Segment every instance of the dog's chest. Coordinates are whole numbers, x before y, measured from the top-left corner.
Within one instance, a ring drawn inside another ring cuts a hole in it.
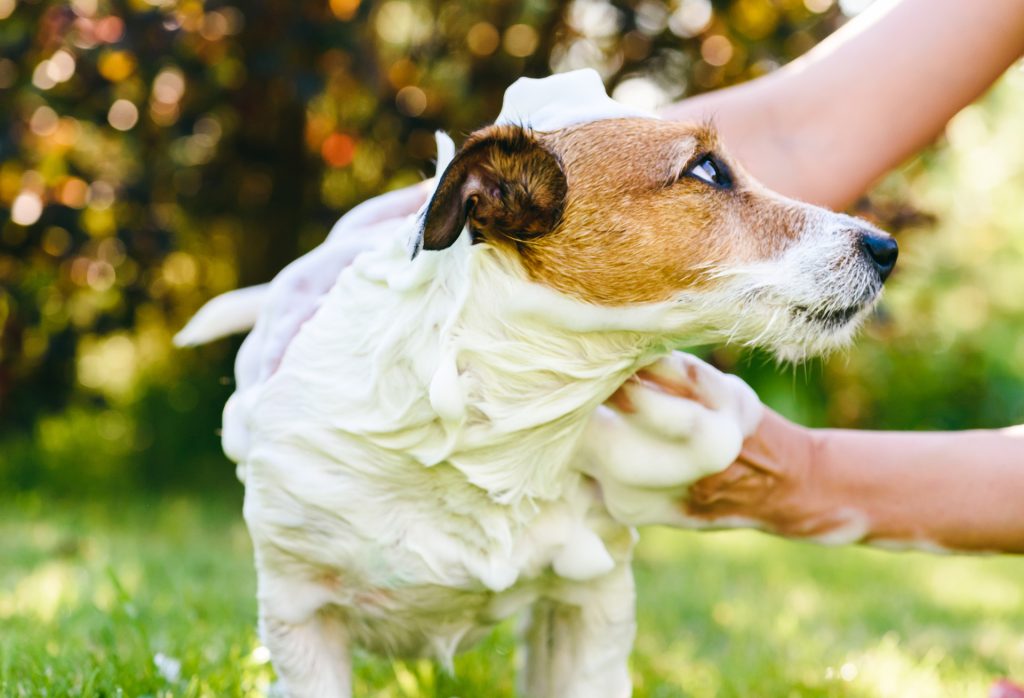
[[[531,410],[492,410],[457,358],[437,339],[438,329],[450,321],[452,300],[443,289],[404,295],[374,280],[372,268],[340,282],[291,344],[277,373],[265,384],[234,403],[244,414],[251,441],[246,464],[246,515],[263,573],[307,580],[313,592],[310,602],[297,602],[296,612],[325,603],[340,609],[366,645],[401,652],[420,651],[423,641],[454,647],[472,630],[498,621],[562,579],[580,581],[599,576],[628,555],[633,536],[607,516],[590,481],[564,466],[586,419],[548,419],[557,406]],[[545,496],[509,496],[532,487]]]
[[[568,582],[582,584],[605,573],[613,560],[627,560],[633,543],[632,532],[606,517],[591,482],[579,477],[568,483],[564,498],[519,507],[494,503],[452,467],[442,464],[432,468],[387,466],[405,482],[399,491],[380,480],[351,472],[357,469],[292,450],[291,455],[302,457],[301,471],[291,458],[261,460],[262,447],[250,465],[246,489],[246,516],[257,550],[262,573],[309,580],[294,590],[299,618],[307,608],[329,606],[342,613],[355,641],[372,650],[404,655],[430,655],[444,660],[494,625]]]
[[[503,592],[522,580],[539,578],[556,564],[565,575],[583,579],[608,567],[602,537],[606,529],[619,529],[606,514],[596,486],[585,476],[567,471],[558,479],[559,497],[550,500],[524,499],[513,502],[497,502],[492,494],[468,481],[466,474],[445,460],[427,466],[409,453],[422,446],[430,425],[417,425],[408,433],[377,434],[377,440],[403,443],[406,448],[385,448],[309,413],[290,428],[279,423],[274,431],[258,431],[246,469],[246,518],[252,528],[301,560],[328,570],[346,570],[347,585],[368,591],[433,584],[455,589]],[[276,392],[271,402],[276,410],[288,409],[289,397]]]

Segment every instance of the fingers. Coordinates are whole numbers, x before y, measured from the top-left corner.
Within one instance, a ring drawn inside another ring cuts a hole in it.
[[[767,409],[765,417],[754,435],[747,438],[736,462],[724,470],[696,481],[678,505],[687,518],[718,528],[754,525],[758,528],[782,535],[809,536],[850,525],[851,520],[818,489],[808,471],[811,457],[808,450],[813,443],[807,432]]]
[[[629,381],[617,391],[614,406],[625,405],[626,419],[639,428],[668,439],[687,439],[691,437],[704,426],[703,421],[709,418],[714,411],[697,400],[678,397],[654,387],[641,379]]]
[[[716,381],[716,375],[723,375],[708,364],[697,359],[691,355],[680,352],[673,353],[641,369],[637,375],[643,380],[669,393],[683,398],[700,400],[712,408],[716,407],[714,390],[708,388]]]
[[[752,514],[752,505],[763,500],[773,488],[772,475],[739,460],[721,472],[713,474],[699,480],[690,488],[685,506],[690,515],[702,515],[709,516],[730,514],[741,508],[747,516]]]
[[[588,437],[595,458],[610,475],[633,485],[647,487],[674,487],[687,485],[702,476],[724,470],[736,459],[747,436],[755,430],[762,408],[753,391],[737,378],[722,373],[695,357],[679,352],[651,365],[623,385],[609,400],[604,411],[595,416],[594,424],[599,425]]]
[[[694,402],[661,396],[661,400],[670,403],[671,410],[665,411],[651,408],[651,397],[658,394],[649,392],[643,399],[638,414],[624,414],[604,406],[593,416],[584,441],[584,470],[603,482],[612,479],[635,487],[652,488],[673,488],[684,487],[705,475],[721,470],[733,462],[740,450],[743,438],[733,420],[717,412],[706,409]]]
[[[637,412],[637,407],[633,402],[641,395],[659,392],[679,399],[692,401],[712,410],[722,412],[734,418],[744,436],[749,436],[755,431],[763,416],[763,406],[752,389],[738,377],[720,372],[709,364],[683,352],[674,353],[646,367],[637,373],[636,382],[628,383],[616,394],[613,404],[627,412]]]
[[[432,187],[432,181],[428,180],[417,184],[413,185],[372,198],[354,207],[337,222],[328,236],[328,241],[353,231],[393,218],[403,218],[416,212],[425,202]]]
[[[631,382],[637,380],[636,375],[627,380],[627,383],[620,387],[606,402],[607,405],[623,413],[633,413],[637,410],[628,397],[626,386]]]
[[[745,511],[770,484],[770,476],[752,464],[734,464],[748,436],[756,430],[764,409],[752,389],[739,379],[723,373],[695,357],[677,352],[645,368],[623,385],[593,417],[584,442],[582,469],[600,481],[608,507],[618,519],[634,523],[661,523],[683,526],[719,525],[717,518]],[[693,486],[688,503],[679,501],[685,489]]]

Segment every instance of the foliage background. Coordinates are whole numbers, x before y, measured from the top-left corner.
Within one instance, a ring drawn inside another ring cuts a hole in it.
[[[0,0],[0,490],[43,518],[53,502],[178,494],[234,501],[240,492],[216,435],[237,340],[183,353],[170,348],[170,336],[206,298],[237,286],[265,281],[293,258],[319,243],[340,214],[368,196],[416,181],[430,171],[435,128],[460,136],[494,119],[505,86],[517,77],[587,66],[597,68],[616,97],[650,106],[757,77],[803,53],[866,6],[871,0],[462,0],[69,0]],[[795,369],[729,346],[708,349],[714,362],[745,377],[768,403],[806,424],[911,429],[997,426],[1024,421],[1024,150],[1024,73],[1014,68],[985,98],[953,119],[939,143],[888,177],[856,208],[900,235],[902,252],[884,304],[853,350]],[[1002,588],[1001,609],[1021,609],[1021,597]]]
[[[0,483],[69,491],[232,484],[214,434],[219,409],[229,392],[234,342],[190,353],[171,350],[168,338],[206,298],[228,289],[269,279],[282,265],[319,242],[339,214],[370,195],[416,181],[431,167],[433,129],[465,134],[495,117],[504,87],[517,77],[584,66],[597,67],[616,96],[652,106],[761,75],[809,49],[867,3],[814,0],[496,2],[285,0],[239,4],[168,0],[0,0],[0,299]],[[769,403],[806,423],[889,428],[957,428],[1012,423],[1024,414],[1024,335],[1018,330],[1024,306],[1021,223],[1022,138],[1013,123],[1022,110],[1019,70],[986,99],[955,119],[943,144],[894,173],[861,208],[892,228],[919,225],[904,233],[903,256],[886,304],[855,351],[793,370],[727,347],[714,352],[716,362],[747,377]]]

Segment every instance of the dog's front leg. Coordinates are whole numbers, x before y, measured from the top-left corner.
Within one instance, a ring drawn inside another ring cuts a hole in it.
[[[534,604],[524,625],[520,660],[519,693],[523,698],[628,698],[632,693],[628,662],[635,634],[635,590],[630,566],[620,563],[613,571],[598,579],[588,582],[564,582],[553,593]]]
[[[351,658],[348,636],[342,621],[331,613],[320,610],[304,622],[298,623],[285,621],[275,616],[261,604],[260,621],[262,640],[270,651],[274,666],[280,678],[286,695],[290,698],[351,698]]]

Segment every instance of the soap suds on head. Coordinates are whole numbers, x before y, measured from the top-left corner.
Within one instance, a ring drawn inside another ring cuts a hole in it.
[[[651,112],[622,104],[608,96],[599,74],[592,69],[583,69],[550,76],[542,79],[520,78],[506,90],[501,111],[494,124],[524,126],[537,131],[550,132],[578,124],[602,120],[629,118],[660,118]]]

